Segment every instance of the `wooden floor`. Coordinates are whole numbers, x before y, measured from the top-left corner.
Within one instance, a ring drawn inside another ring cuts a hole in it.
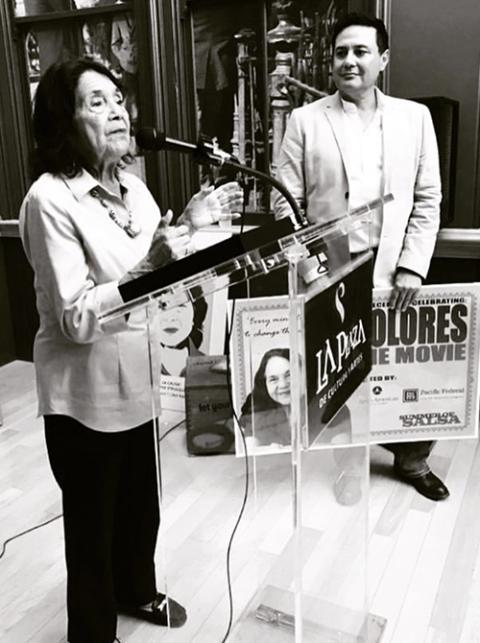
[[[307,626],[304,642],[354,641],[347,636],[363,606],[365,539],[369,541],[368,576],[369,612],[387,621],[381,643],[480,643],[480,456],[476,440],[438,442],[430,460],[433,469],[444,478],[452,494],[446,502],[431,503],[391,476],[391,454],[373,446],[368,525],[362,518],[362,504],[349,508],[336,504],[331,489],[335,468],[330,452],[310,454],[304,465],[303,559],[305,592],[313,599],[309,622],[341,620],[345,638],[335,638],[331,630],[310,639]],[[227,628],[228,612],[225,571],[226,546],[240,506],[244,484],[244,462],[232,456],[193,458],[186,455],[182,427],[167,436],[161,446],[163,478],[162,544],[157,551],[158,582],[187,607],[189,618],[184,628],[169,631],[124,617],[119,618],[118,635],[123,643],[220,643]],[[37,419],[32,365],[24,362],[16,362],[0,368],[0,404],[4,422],[0,429],[0,546],[7,538],[61,513],[59,493],[50,472],[43,441],[42,422]],[[232,575],[236,616],[251,604],[269,603],[289,607],[292,585],[291,479],[287,454],[260,457],[254,473],[257,492],[251,495],[232,550]],[[10,543],[0,561],[0,643],[65,643],[65,576],[61,519],[56,521]],[[245,627],[234,630],[228,641],[260,642],[293,640],[288,628],[267,626],[254,618],[245,618]]]

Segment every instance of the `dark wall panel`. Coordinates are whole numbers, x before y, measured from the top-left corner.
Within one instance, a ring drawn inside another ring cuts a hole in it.
[[[33,353],[33,342],[38,326],[38,314],[36,309],[33,285],[33,272],[25,256],[20,239],[13,237],[4,237],[2,241],[7,277],[8,288],[15,349],[15,358],[21,360],[32,361]]]
[[[15,359],[15,347],[11,315],[11,310],[7,280],[3,245],[0,243],[0,366],[9,362]]]
[[[479,142],[478,121],[480,113],[479,94],[479,64],[478,47],[480,28],[480,10],[478,0],[421,0],[391,0],[391,38],[390,93],[394,96],[409,98],[431,96],[443,96],[459,101],[459,123],[457,181],[454,227],[477,227],[480,223],[480,209],[478,201],[479,179]]]
[[[466,258],[451,258],[433,257],[429,272],[427,276],[426,283],[430,284],[453,283],[461,283],[480,282],[480,259]]]

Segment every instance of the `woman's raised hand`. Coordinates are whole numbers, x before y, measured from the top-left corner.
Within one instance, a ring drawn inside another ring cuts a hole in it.
[[[190,199],[179,221],[182,224],[188,225],[190,229],[194,231],[206,226],[221,222],[229,222],[233,219],[237,219],[242,215],[238,212],[243,209],[243,192],[239,185],[235,180],[222,185],[216,189],[214,186],[205,186]]]

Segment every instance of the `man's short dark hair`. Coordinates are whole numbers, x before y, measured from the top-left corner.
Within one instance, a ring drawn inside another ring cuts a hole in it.
[[[332,49],[334,50],[337,37],[345,28],[352,26],[362,26],[374,28],[376,31],[376,39],[379,50],[381,54],[389,48],[389,37],[385,25],[382,20],[376,18],[372,18],[366,15],[358,13],[348,13],[335,24],[332,35]]]
[[[37,88],[34,101],[33,122],[33,130],[35,145],[32,157],[32,173],[34,179],[44,172],[50,172],[54,174],[63,173],[70,177],[76,175],[82,168],[87,166],[87,160],[83,157],[76,134],[74,121],[75,107],[75,94],[80,76],[87,71],[94,71],[107,77],[123,92],[121,84],[108,68],[86,57],[55,63],[48,68],[42,77]]]

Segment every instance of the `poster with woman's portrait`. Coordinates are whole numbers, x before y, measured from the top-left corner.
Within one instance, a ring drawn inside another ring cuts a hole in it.
[[[224,355],[225,346],[227,311],[227,288],[204,296],[200,286],[193,289],[194,299],[186,298],[179,306],[169,307],[164,300],[159,299],[159,307],[156,313],[155,338],[157,345],[157,359],[160,365],[161,408],[185,412],[185,377],[188,357],[202,355]],[[219,228],[199,231],[194,234],[194,243],[197,250],[208,247],[231,236],[230,232]]]
[[[194,300],[186,300],[178,306],[162,309],[160,299],[156,319],[156,327],[155,340],[157,344],[157,354],[160,367],[161,408],[185,412],[185,380],[187,360],[191,356],[224,354],[224,347],[226,326],[227,292],[223,290],[204,296],[198,294]]]
[[[231,345],[231,363],[233,402],[237,421],[235,443],[236,455],[240,456],[245,453],[239,423],[244,435],[248,453],[257,455],[291,450],[290,411],[289,313],[288,297],[281,296],[256,299],[238,299],[232,308],[233,322]]]

